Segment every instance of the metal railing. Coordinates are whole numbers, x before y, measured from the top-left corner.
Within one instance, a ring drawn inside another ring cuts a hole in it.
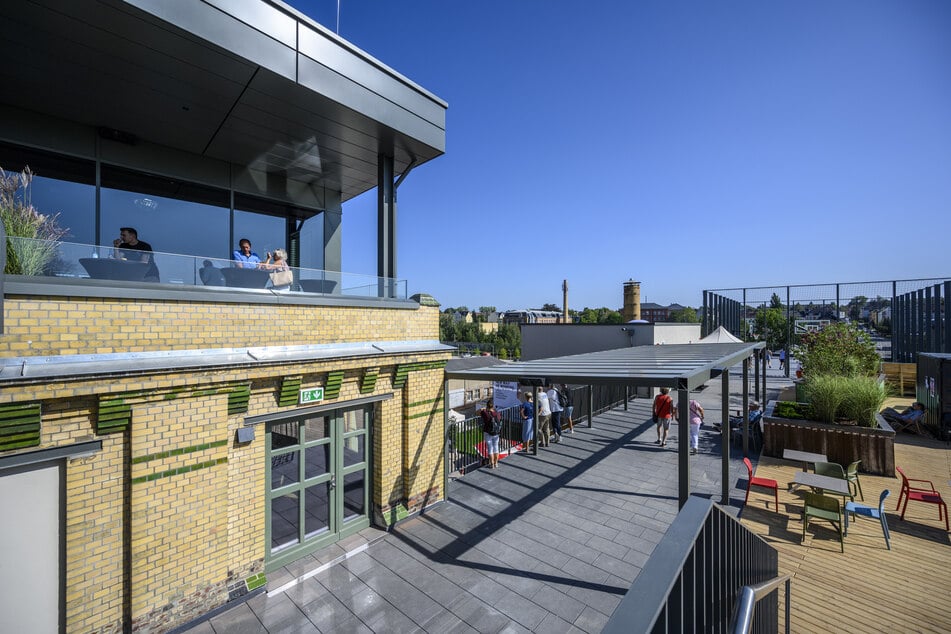
[[[448,465],[450,473],[457,472],[463,474],[482,465],[484,448],[479,445],[483,442],[482,422],[480,416],[473,416],[459,422],[450,423],[447,427]],[[624,404],[625,392],[623,388],[596,385],[588,387],[577,387],[571,388],[573,407],[573,421],[576,427],[582,423],[589,423],[587,414],[590,401],[592,415],[596,415]],[[522,423],[517,405],[500,411],[503,423],[500,438],[500,453],[504,455],[522,442]]]
[[[690,496],[604,628],[602,634],[621,634],[683,632],[731,633],[731,620],[743,587],[773,580],[778,576],[778,552],[717,504],[705,498]],[[778,632],[778,594],[770,591],[755,604],[751,631],[758,633]]]
[[[281,292],[330,295],[365,298],[407,299],[407,281],[361,274],[296,267],[288,267],[294,275],[290,285],[276,284],[271,278],[272,269],[251,267],[242,268],[229,259],[156,252],[152,253],[149,267],[140,261],[143,252],[128,250],[118,251],[112,247],[56,241],[9,237],[6,257],[15,267],[11,274],[51,278],[67,283],[89,279],[97,279],[147,284],[158,283],[173,285],[224,288],[246,292]]]
[[[785,633],[790,634],[790,604],[791,576],[783,575],[762,583],[744,586],[741,590],[739,600],[737,601],[733,619],[731,623],[731,630],[733,634],[746,634],[751,633],[756,604],[770,595],[781,586],[785,586]]]
[[[948,303],[951,299],[951,279],[946,277],[895,280],[703,290],[702,332],[704,336],[721,325],[740,338],[761,337],[769,333],[755,332],[757,310],[775,305],[781,310],[785,324],[785,333],[770,333],[774,343],[789,351],[796,342],[798,331],[820,328],[823,323],[845,320],[859,323],[883,334],[888,339],[879,339],[876,345],[885,361],[916,362],[918,352],[951,352],[951,311]]]

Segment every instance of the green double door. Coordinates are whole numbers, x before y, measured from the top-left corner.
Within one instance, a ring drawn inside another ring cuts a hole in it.
[[[268,493],[266,534],[269,548],[266,569],[273,570],[368,526],[369,452],[369,431],[371,427],[372,405],[346,409],[340,409],[268,423],[266,444],[268,453],[267,468]]]

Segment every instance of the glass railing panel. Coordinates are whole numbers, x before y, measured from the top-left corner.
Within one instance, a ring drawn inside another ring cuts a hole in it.
[[[148,253],[125,249],[120,251],[111,247],[66,242],[10,237],[8,241],[8,271],[13,274],[68,279],[96,279],[131,282],[175,284],[186,286],[204,286],[246,291],[334,295],[381,299],[407,299],[407,281],[360,274],[292,267],[293,280],[289,285],[273,277],[274,269],[263,264],[256,268],[244,268],[229,259],[185,255],[161,252]]]

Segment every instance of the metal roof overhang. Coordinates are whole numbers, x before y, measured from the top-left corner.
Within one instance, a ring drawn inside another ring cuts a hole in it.
[[[159,0],[33,0],[0,4],[0,83],[5,86],[0,105],[90,126],[121,131],[142,140],[269,173],[279,173],[305,184],[340,192],[343,202],[378,185],[378,154],[393,155],[395,174],[445,153],[445,102],[278,0],[192,0],[184,3]]]
[[[519,381],[529,385],[540,380],[547,383],[592,384],[608,384],[692,390],[721,374],[725,370],[751,356],[754,351],[766,347],[764,342],[750,343],[683,344],[634,347],[529,361],[510,363],[478,369],[445,371],[448,379],[470,379]]]

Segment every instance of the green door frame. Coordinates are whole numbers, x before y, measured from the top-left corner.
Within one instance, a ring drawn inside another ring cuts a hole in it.
[[[371,403],[349,407],[344,406],[317,414],[298,412],[267,423],[266,439],[265,508],[265,572],[270,572],[369,526],[369,505],[371,484],[370,454],[372,446],[371,434],[375,405]],[[296,544],[286,546],[275,552],[272,548],[272,501],[290,494],[297,496],[298,540]],[[310,539],[305,536],[306,500],[306,489],[329,484],[328,528]],[[348,518],[344,516],[345,489],[347,476],[363,472],[363,514]],[[275,489],[271,488],[273,459],[291,455],[298,462],[297,481]],[[325,473],[306,478],[306,449],[330,445],[330,462]],[[298,422],[296,443],[283,447],[273,448],[272,427]],[[303,421],[318,417],[328,418],[330,433],[325,437],[312,440],[301,438],[305,431]],[[363,460],[345,465],[345,443],[358,441],[363,438]],[[344,427],[347,413],[356,413],[362,420],[362,425],[348,431]]]

